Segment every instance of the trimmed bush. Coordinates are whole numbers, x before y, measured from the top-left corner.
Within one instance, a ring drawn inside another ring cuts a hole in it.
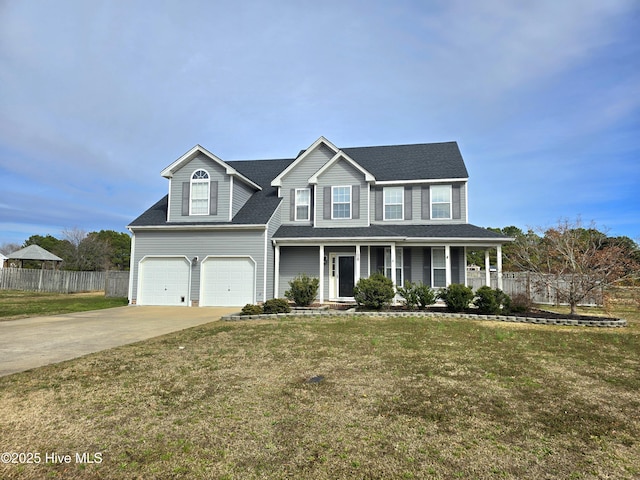
[[[469,304],[473,300],[474,296],[473,290],[471,288],[461,284],[452,284],[448,287],[443,289],[438,293],[438,298],[443,300],[451,312],[462,312],[469,308]]]
[[[485,314],[496,314],[505,313],[509,311],[511,303],[511,298],[500,289],[493,289],[486,285],[479,288],[476,293],[476,297],[473,304],[478,308],[480,313]]]
[[[263,309],[263,313],[267,314],[288,313],[292,310],[291,309],[287,301],[284,299],[275,298],[277,299],[271,299],[264,302]]]
[[[285,292],[285,297],[294,302],[297,306],[306,307],[312,304],[316,297],[319,286],[319,279],[314,277],[309,277],[306,273],[298,276],[289,282],[290,289]]]
[[[259,305],[251,304],[247,304],[242,308],[241,313],[241,315],[258,315],[263,313],[263,307]]]
[[[428,285],[424,285],[422,282],[414,283],[407,281],[405,281],[404,287],[397,287],[398,293],[402,298],[407,308],[414,311],[416,308],[423,309],[430,305],[434,304],[436,300],[436,296],[432,289]]]
[[[376,273],[367,278],[361,278],[354,288],[354,297],[359,307],[367,309],[381,310],[381,309],[389,306],[395,295],[392,280],[381,273]]]

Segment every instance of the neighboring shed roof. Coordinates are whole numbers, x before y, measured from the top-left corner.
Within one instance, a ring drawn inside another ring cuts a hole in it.
[[[8,255],[8,259],[26,260],[49,261],[63,261],[61,258],[49,252],[41,247],[37,245],[30,245],[22,249],[14,252]]]

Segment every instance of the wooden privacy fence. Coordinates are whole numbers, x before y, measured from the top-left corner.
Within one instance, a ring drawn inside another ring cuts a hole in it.
[[[0,269],[0,290],[19,290],[58,293],[72,293],[96,291],[105,291],[105,296],[126,297],[128,293],[128,286],[129,272],[114,271],[108,272],[91,272],[33,269],[11,268]]]
[[[552,276],[544,276],[526,272],[503,272],[503,291],[510,296],[521,294],[530,299],[533,303],[553,305],[567,305],[568,303],[560,301],[558,293],[558,286],[561,290],[567,282],[563,279]],[[475,290],[486,284],[485,272],[474,272],[467,272],[467,284]],[[602,289],[598,289],[578,304],[582,306],[601,306],[603,303],[603,293]],[[497,288],[497,272],[490,272],[491,288]],[[545,285],[544,288],[540,288],[541,283]]]

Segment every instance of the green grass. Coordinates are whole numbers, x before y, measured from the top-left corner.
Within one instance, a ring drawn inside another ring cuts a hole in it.
[[[277,478],[333,479],[348,478],[544,478],[553,479],[638,478],[640,474],[640,313],[629,309],[629,328],[610,329],[548,326],[426,318],[304,318],[210,324],[44,368],[0,378],[0,451],[102,453],[103,463],[88,465],[0,465],[1,478],[215,478],[238,479]],[[305,383],[318,374],[326,377],[321,383]]]
[[[60,294],[7,290],[0,290],[0,321],[32,316],[61,314],[109,308],[127,305],[128,301],[126,298],[106,298],[102,292],[94,293]]]

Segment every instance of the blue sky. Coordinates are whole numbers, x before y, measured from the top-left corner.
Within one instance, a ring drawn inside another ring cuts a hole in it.
[[[289,158],[323,135],[339,147],[457,141],[470,172],[470,222],[480,226],[550,226],[563,218],[593,221],[612,235],[625,235],[640,241],[640,29],[640,4],[636,0],[440,1],[130,1],[9,0],[0,3],[0,243],[21,243],[33,234],[60,236],[63,229],[127,231],[125,226],[166,193],[168,184],[159,172],[198,143],[225,160]]]

